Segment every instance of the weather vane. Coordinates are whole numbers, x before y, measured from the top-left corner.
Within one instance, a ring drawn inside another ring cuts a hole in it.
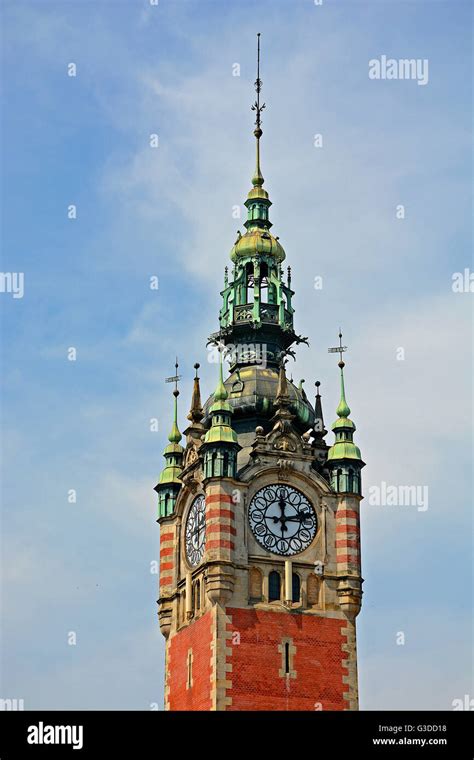
[[[165,378],[165,382],[168,383],[174,382],[175,384],[175,392],[179,391],[178,390],[178,382],[181,378],[181,375],[178,374],[178,360],[176,356],[175,367],[176,371],[175,375]]]
[[[260,32],[257,35],[257,78],[255,82],[255,87],[257,95],[257,98],[255,102],[251,107],[252,110],[256,111],[256,131],[260,133],[256,136],[260,137],[262,133],[261,126],[261,112],[265,107],[265,102],[260,106],[260,93],[262,85],[262,81],[260,78]]]
[[[340,358],[339,365],[341,368],[344,367],[344,363],[342,353],[343,355],[343,352],[347,351],[347,346],[343,346],[342,343],[342,332],[340,327],[339,334],[339,345],[338,347],[334,347],[328,348],[328,352],[331,353],[338,353],[340,354]]]

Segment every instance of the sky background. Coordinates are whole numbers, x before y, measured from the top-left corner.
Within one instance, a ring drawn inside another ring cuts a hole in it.
[[[305,377],[308,396],[320,379],[326,425],[333,423],[338,399],[337,357],[327,353],[342,325],[347,352],[346,389],[364,461],[364,492],[379,484],[429,486],[429,509],[362,504],[362,558],[365,594],[358,625],[361,709],[451,709],[453,700],[474,695],[472,681],[472,570],[471,293],[453,293],[452,274],[472,267],[472,80],[471,3],[460,0],[420,2],[276,0],[222,2],[158,0],[30,2],[2,1],[2,271],[25,273],[24,298],[0,292],[2,319],[2,551],[1,698],[24,699],[25,709],[147,709],[162,704],[164,643],[156,618],[157,578],[149,569],[158,556],[155,486],[171,417],[170,386],[164,383],[179,355],[181,375],[180,425],[183,430],[190,399],[194,362],[200,361],[204,397],[216,386],[216,367],[207,361],[206,339],[217,327],[224,268],[241,221],[232,214],[245,200],[254,166],[253,114],[256,32],[262,32],[263,127],[262,168],[272,203],[271,217],[292,266],[296,331],[310,338],[288,369],[296,381]],[[429,59],[429,82],[370,80],[367,61],[380,56]],[[67,219],[68,205],[77,205],[77,220]],[[405,219],[396,219],[396,205],[405,205]],[[150,147],[150,134],[159,134],[159,148]],[[314,134],[323,134],[323,148],[314,147]],[[66,75],[71,61],[77,65],[77,77]],[[77,349],[77,361],[68,361],[68,347]],[[152,276],[159,277],[159,290],[149,289]],[[152,418],[159,419],[159,432],[149,431]],[[68,502],[69,489],[77,490],[77,503]],[[68,632],[76,633],[76,646],[68,645]],[[324,278],[321,291],[313,287],[317,276]]]

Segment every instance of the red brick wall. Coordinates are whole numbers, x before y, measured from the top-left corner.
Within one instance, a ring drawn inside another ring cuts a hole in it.
[[[211,645],[213,634],[212,612],[210,611],[171,637],[168,646],[168,670],[169,710],[195,710],[208,711],[212,709],[211,692]],[[191,688],[186,688],[188,671],[187,664],[189,649],[192,649],[193,657],[192,674],[193,684]]]
[[[232,680],[232,688],[227,690],[227,696],[232,697],[232,705],[226,709],[233,710],[315,710],[315,703],[322,703],[322,710],[341,710],[347,707],[342,695],[349,688],[342,682],[343,675],[347,675],[347,668],[342,667],[342,661],[347,655],[340,646],[347,641],[341,632],[346,621],[313,616],[289,614],[278,612],[227,608],[226,612],[233,619],[227,630],[240,633],[240,644],[236,635],[230,642],[232,653],[226,660],[233,665],[229,676]],[[282,655],[278,648],[283,637],[291,638],[296,649],[291,667],[296,671],[296,678],[281,677],[278,672],[282,667]]]

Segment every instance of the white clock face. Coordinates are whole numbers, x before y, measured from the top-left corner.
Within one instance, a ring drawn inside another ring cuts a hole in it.
[[[197,566],[203,558],[205,546],[205,530],[206,526],[205,519],[205,496],[202,494],[195,498],[189,510],[185,528],[185,548],[187,560],[192,567]]]
[[[249,506],[249,523],[256,540],[264,549],[275,554],[289,556],[300,553],[310,545],[316,535],[317,525],[317,518],[314,509],[308,499],[299,491],[291,486],[278,484],[266,486],[258,491],[253,498]]]

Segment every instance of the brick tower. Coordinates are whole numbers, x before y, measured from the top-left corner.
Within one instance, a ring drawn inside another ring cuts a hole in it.
[[[343,348],[340,334],[340,397],[332,447],[327,446],[318,381],[314,409],[303,388],[288,381],[285,367],[292,345],[307,341],[294,332],[290,269],[284,283],[282,264],[286,252],[270,231],[269,209],[271,205],[260,167],[261,110],[260,99],[261,83],[258,66],[256,85],[256,168],[246,203],[248,218],[231,251],[232,277],[225,273],[218,332],[211,336],[218,365],[218,385],[210,399],[202,406],[197,369],[183,448],[178,427],[177,386],[174,391],[174,419],[158,486],[160,537],[159,622],[166,640],[165,709],[174,710],[354,710],[358,708],[356,622],[361,603],[361,587],[359,513],[363,461],[353,438],[355,427],[345,398]],[[223,357],[230,363],[228,378],[223,378]]]

